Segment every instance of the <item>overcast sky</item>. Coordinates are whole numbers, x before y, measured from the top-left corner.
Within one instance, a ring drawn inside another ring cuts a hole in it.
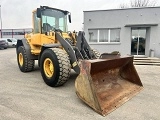
[[[69,30],[75,30],[77,31],[82,30],[83,16],[83,11],[93,10],[97,10],[116,9],[120,7],[118,6],[122,3],[127,3],[130,1],[128,0],[0,0],[1,10],[2,22],[2,26],[4,29],[9,28],[32,28],[32,11],[41,5],[42,6],[48,6],[61,9],[64,10],[70,11],[72,16],[72,23],[69,24]],[[157,0],[157,5],[160,6],[160,0]]]

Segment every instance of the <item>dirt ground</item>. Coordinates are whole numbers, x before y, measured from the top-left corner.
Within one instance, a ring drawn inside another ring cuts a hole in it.
[[[76,96],[75,91],[74,82],[77,75],[73,72],[68,82],[64,86],[55,88],[50,87],[45,84],[41,76],[39,67],[36,65],[34,72],[24,73],[20,72],[17,64],[16,57],[16,52],[15,48],[9,48],[4,50],[0,50],[0,82],[1,80],[0,87],[0,120],[100,120],[98,119],[107,120],[160,120],[160,66],[135,66],[137,70],[143,84],[144,88],[140,93],[120,107],[108,115],[104,117],[98,114],[85,104]]]

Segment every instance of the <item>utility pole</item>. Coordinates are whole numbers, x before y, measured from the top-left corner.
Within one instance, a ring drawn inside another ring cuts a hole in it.
[[[1,27],[1,39],[2,37],[2,21],[1,8],[1,4],[0,6],[0,15]]]

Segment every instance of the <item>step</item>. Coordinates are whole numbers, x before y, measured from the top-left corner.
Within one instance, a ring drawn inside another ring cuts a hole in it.
[[[133,64],[136,65],[155,65],[160,66],[160,59],[155,57],[135,57],[134,60]]]
[[[151,63],[160,63],[160,60],[134,60],[134,62],[143,62],[148,63],[146,62]]]
[[[138,62],[133,62],[134,65],[155,65],[160,66],[160,63],[150,63]]]
[[[140,57],[134,57],[134,60],[160,60],[159,58],[153,57],[142,57],[144,58]]]

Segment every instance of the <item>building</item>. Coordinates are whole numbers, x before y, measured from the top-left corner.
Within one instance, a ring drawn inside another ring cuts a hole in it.
[[[2,33],[0,29],[0,38],[12,38],[21,39],[25,37],[23,36],[27,33],[33,32],[32,31],[32,29],[30,28],[24,28],[20,29],[2,29]]]
[[[89,43],[93,48],[95,48],[101,52],[101,53],[106,52],[108,53],[114,51],[118,51],[123,55],[128,55],[126,54],[132,55],[145,56],[150,57],[148,56],[160,57],[160,7],[146,7],[144,8],[136,8],[120,9],[102,10],[84,11],[84,26],[85,36]]]

